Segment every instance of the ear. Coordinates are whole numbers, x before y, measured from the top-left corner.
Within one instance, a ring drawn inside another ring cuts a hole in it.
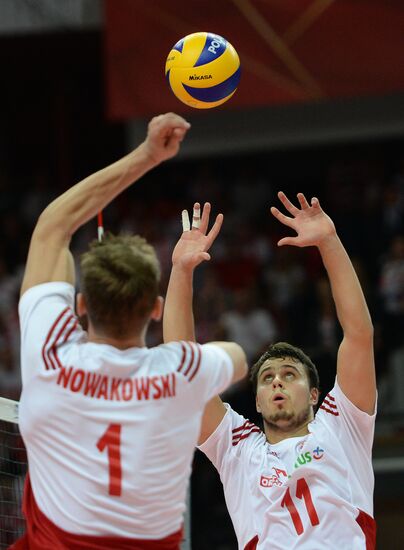
[[[85,299],[84,295],[80,292],[76,294],[76,310],[78,318],[82,317],[87,314],[87,308]]]
[[[310,393],[310,405],[317,405],[319,398],[320,393],[319,392],[318,388],[311,388]]]
[[[164,299],[162,296],[158,296],[156,299],[154,306],[150,315],[150,318],[155,321],[160,321],[162,317],[164,304]]]
[[[261,408],[259,404],[258,397],[257,395],[255,400],[256,402],[256,409],[258,413],[261,413]]]

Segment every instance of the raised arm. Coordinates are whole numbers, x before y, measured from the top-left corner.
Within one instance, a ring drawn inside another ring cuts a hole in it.
[[[194,318],[192,305],[193,297],[193,271],[202,262],[210,259],[208,252],[219,232],[223,221],[223,215],[219,213],[211,230],[207,234],[211,207],[209,203],[205,204],[200,218],[200,204],[195,202],[191,229],[187,211],[183,211],[183,232],[173,252],[172,261],[172,268],[165,303],[163,319],[163,334],[165,342],[180,340],[195,340]],[[216,428],[227,411],[219,397],[215,397],[206,405],[202,421],[201,431],[198,443],[202,444]],[[247,369],[245,354],[239,345],[229,342],[211,342],[226,351],[232,359],[234,368],[233,383],[246,375]]]
[[[74,272],[73,261],[69,248],[71,237],[78,228],[92,218],[126,188],[155,166],[177,154],[181,142],[190,126],[184,119],[172,112],[153,118],[149,124],[145,141],[129,154],[111,165],[91,175],[54,200],[40,215],[32,236],[21,294],[31,287],[44,282],[63,281],[74,283]]]
[[[295,230],[298,236],[282,238],[277,245],[291,245],[300,247],[317,246],[328,274],[338,318],[343,331],[343,339],[339,347],[337,362],[337,379],[342,390],[352,403],[369,414],[373,414],[376,396],[376,385],[373,344],[373,328],[371,319],[359,281],[349,257],[336,232],[334,224],[328,215],[323,211],[317,198],[312,198],[310,205],[302,193],[297,194],[300,208],[292,204],[281,191],[278,196],[291,217],[283,215],[276,207],[271,207],[271,212],[279,221]]]

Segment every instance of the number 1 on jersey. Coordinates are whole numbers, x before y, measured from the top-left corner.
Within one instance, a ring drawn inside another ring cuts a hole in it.
[[[121,442],[121,424],[110,424],[107,429],[98,441],[96,446],[101,453],[107,447],[109,468],[109,494],[113,496],[121,496],[122,486],[121,454],[120,448]]]
[[[308,484],[304,478],[297,479],[296,488],[296,497],[304,500],[311,524],[314,526],[319,524],[319,519],[315,508],[313,502]],[[290,488],[288,487],[280,505],[287,508],[291,516],[297,535],[301,535],[304,531],[303,524],[297,509],[290,494]]]

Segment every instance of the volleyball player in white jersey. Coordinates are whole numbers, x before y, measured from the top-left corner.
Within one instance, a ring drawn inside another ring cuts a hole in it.
[[[282,223],[296,231],[297,236],[282,238],[278,244],[302,247],[317,246],[327,271],[343,336],[338,352],[336,381],[333,389],[323,400],[316,415],[314,411],[319,398],[319,381],[315,366],[301,350],[286,343],[273,344],[250,371],[255,392],[257,411],[262,414],[264,431],[238,414],[216,397],[206,407],[198,446],[210,459],[219,472],[224,488],[225,498],[238,540],[238,549],[361,550],[375,549],[375,523],[373,517],[373,495],[374,479],[371,460],[375,415],[376,394],[372,323],[361,287],[350,260],[337,235],[333,222],[321,208],[318,199],[312,198],[310,205],[302,193],[297,194],[300,207],[293,205],[283,193],[278,193],[279,198],[288,212],[288,217],[273,207],[270,212]],[[164,315],[164,340],[169,341],[179,337],[194,338],[191,300],[192,294],[192,250],[199,251],[198,243],[205,238],[193,229],[193,240],[184,233],[176,246]],[[173,324],[173,318],[177,309],[182,310],[181,323]]]
[[[22,342],[21,354],[23,387],[20,405],[20,428],[28,453],[29,476],[25,487],[24,510],[27,521],[27,535],[13,547],[45,550],[106,548],[164,550],[179,549],[186,491],[194,448],[197,441],[203,409],[208,400],[246,373],[245,354],[236,343],[218,343],[201,346],[195,343],[177,342],[148,349],[144,343],[149,321],[160,317],[163,302],[158,295],[159,267],[153,248],[138,236],[107,237],[100,243],[94,243],[81,259],[83,293],[77,298],[77,314],[88,316],[88,334],[81,329],[74,308],[74,264],[69,248],[71,237],[78,228],[92,218],[116,196],[150,169],[176,154],[190,124],[180,117],[171,113],[154,118],[150,123],[145,141],[129,155],[80,182],[50,204],[40,216],[32,237],[19,306]],[[205,239],[208,249],[220,228],[220,215]]]

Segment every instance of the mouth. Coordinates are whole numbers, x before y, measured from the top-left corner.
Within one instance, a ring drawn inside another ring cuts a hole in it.
[[[287,398],[284,394],[280,393],[278,393],[274,395],[272,399],[272,402],[279,404],[279,403],[283,403]]]

